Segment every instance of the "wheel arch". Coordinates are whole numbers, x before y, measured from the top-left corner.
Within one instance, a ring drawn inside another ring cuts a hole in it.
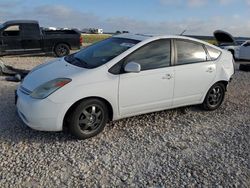
[[[208,92],[210,88],[216,84],[221,83],[225,86],[226,91],[227,91],[227,87],[229,83],[229,81],[224,80],[220,80],[216,82],[212,85],[211,85],[207,91]]]
[[[235,50],[233,49],[229,49],[227,50],[233,54],[235,53]]]
[[[85,100],[92,99],[97,99],[104,102],[107,106],[108,109],[109,121],[113,120],[113,115],[114,113],[113,108],[110,102],[107,100],[101,97],[95,96],[90,96],[92,97],[88,97],[80,99],[70,106],[68,110],[66,112],[63,119],[63,129],[65,129],[68,125],[68,118],[73,111],[76,106],[80,103]]]
[[[229,53],[230,51],[232,55],[235,60],[235,50],[233,49],[228,49]]]
[[[220,80],[214,83],[208,88],[206,92],[202,98],[201,102],[203,102],[205,99],[207,94],[211,87],[212,87],[216,84],[221,83],[225,86],[225,91],[227,91],[227,87],[229,83],[229,81],[224,80]]]

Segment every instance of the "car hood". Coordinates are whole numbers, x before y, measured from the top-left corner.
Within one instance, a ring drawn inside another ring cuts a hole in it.
[[[34,68],[25,78],[22,83],[22,87],[29,90],[29,91],[33,91],[35,89],[39,86],[47,82],[57,78],[70,78],[74,77],[74,75],[81,73],[82,73],[87,70],[85,69],[74,66],[68,63],[63,58],[59,59],[57,59],[44,64],[42,64]]]
[[[214,32],[214,36],[217,41],[219,45],[237,45],[237,44],[233,36],[227,32],[220,30],[218,30]]]

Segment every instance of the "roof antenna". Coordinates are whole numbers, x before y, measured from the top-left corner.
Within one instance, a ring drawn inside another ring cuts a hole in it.
[[[183,31],[180,35],[180,36],[184,36],[183,35],[187,30],[186,29],[184,30]]]

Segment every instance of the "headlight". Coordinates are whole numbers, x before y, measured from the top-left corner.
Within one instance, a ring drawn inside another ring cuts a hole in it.
[[[53,80],[52,80],[42,85],[37,88],[31,93],[31,97],[37,99],[42,99],[46,98],[57,90],[64,86],[73,80],[69,79],[70,78],[58,78]]]

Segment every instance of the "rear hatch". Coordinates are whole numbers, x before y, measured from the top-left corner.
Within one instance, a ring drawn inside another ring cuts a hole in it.
[[[232,35],[227,32],[220,30],[218,30],[214,32],[214,36],[217,41],[219,46],[220,46],[237,45],[237,43]]]

